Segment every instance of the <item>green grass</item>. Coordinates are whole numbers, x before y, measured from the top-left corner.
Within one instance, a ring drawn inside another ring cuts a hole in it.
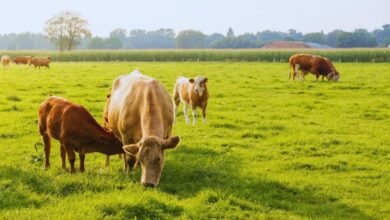
[[[211,218],[234,219],[388,219],[390,215],[390,64],[367,64],[345,63],[335,65],[342,75],[339,83],[313,82],[314,76],[309,76],[306,82],[288,81],[288,65],[276,63],[125,63],[84,63],[53,63],[51,69],[28,69],[13,65],[7,69],[0,69],[0,218],[11,219],[125,219],[137,217],[137,219],[204,219]],[[88,154],[86,158],[86,173],[69,174],[61,169],[58,141],[53,141],[51,160],[53,166],[48,170],[43,169],[41,140],[37,127],[37,111],[39,103],[50,94],[61,96],[87,107],[100,122],[106,94],[110,89],[111,82],[118,75],[132,71],[136,67],[146,74],[159,79],[171,94],[175,78],[180,75],[194,76],[201,74],[208,77],[210,94],[207,125],[186,126],[181,111],[172,134],[181,136],[182,140],[177,149],[167,152],[165,165],[159,187],[155,189],[146,189],[139,185],[140,171],[130,174],[122,173],[123,162],[114,156],[110,168],[104,168],[105,156],[100,154]]]
[[[61,52],[55,51],[0,51],[0,55],[5,54],[12,56],[28,55],[33,56],[50,56],[53,61],[61,61],[65,62],[74,61],[80,62],[91,61],[133,61],[138,62],[142,61],[151,62],[170,62],[174,61],[179,62],[187,61],[202,62],[213,62],[220,61],[231,62],[229,61],[241,62],[245,61],[250,62],[287,62],[290,56],[296,53],[307,53],[321,55],[338,62],[371,62],[375,63],[386,62],[390,62],[390,50],[385,48],[378,48],[358,49],[355,48],[351,49],[292,49],[279,50],[265,49],[222,49],[184,50],[180,49],[166,50],[81,50]]]

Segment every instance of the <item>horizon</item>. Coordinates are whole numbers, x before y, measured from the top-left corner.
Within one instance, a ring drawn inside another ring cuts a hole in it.
[[[0,19],[8,21],[17,13],[17,18],[3,24],[1,34],[20,33],[43,33],[43,29],[47,20],[63,11],[70,11],[78,13],[83,18],[87,19],[93,36],[106,37],[116,28],[122,28],[126,30],[142,29],[149,31],[165,28],[173,29],[177,35],[180,31],[191,29],[200,31],[208,35],[215,33],[226,34],[230,26],[234,31],[235,35],[240,35],[246,33],[255,33],[267,30],[284,32],[293,29],[304,34],[315,32],[322,32],[327,33],[338,29],[351,32],[357,29],[366,29],[370,31],[381,28],[385,24],[390,23],[390,13],[386,13],[390,2],[383,0],[366,1],[362,0],[353,1],[349,0],[341,2],[333,0],[327,1],[322,11],[329,11],[330,16],[326,16],[308,7],[308,11],[301,10],[302,5],[308,5],[304,0],[298,0],[293,2],[286,2],[279,0],[268,2],[249,0],[241,2],[216,0],[212,2],[205,0],[194,2],[182,2],[178,0],[171,0],[160,2],[149,0],[141,2],[129,2],[121,0],[113,0],[109,2],[95,2],[88,0],[80,2],[73,0],[61,0],[54,2],[47,0],[36,2],[25,1],[7,2],[7,9],[0,14]],[[21,3],[24,7],[20,8]],[[138,10],[130,10],[135,8]]]

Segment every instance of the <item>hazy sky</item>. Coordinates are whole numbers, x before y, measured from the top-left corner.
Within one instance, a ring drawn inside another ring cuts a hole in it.
[[[91,30],[94,35],[107,36],[111,30],[120,27],[127,30],[134,29],[141,29],[152,30],[160,28],[173,28],[176,32],[187,29],[196,29],[208,34],[216,32],[226,34],[228,27],[232,27],[236,34],[248,32],[255,32],[267,29],[281,31],[286,31],[291,28],[305,33],[323,31],[328,32],[335,29],[343,29],[351,32],[356,28],[364,28],[372,30],[390,22],[390,0],[326,0],[321,1],[315,0],[296,0],[292,1],[284,0],[195,0],[140,0],[136,1],[126,0],[19,0],[0,0],[1,4],[0,17],[1,21],[0,33],[42,32],[46,20],[59,13],[68,10],[76,12],[89,21]]]

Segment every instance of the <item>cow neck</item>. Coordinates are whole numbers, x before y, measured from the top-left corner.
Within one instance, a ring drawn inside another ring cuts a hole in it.
[[[164,135],[163,123],[160,117],[156,115],[153,117],[145,117],[141,119],[142,121],[142,137],[155,136],[163,139]]]

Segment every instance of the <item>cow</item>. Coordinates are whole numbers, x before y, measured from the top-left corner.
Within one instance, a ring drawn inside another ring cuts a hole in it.
[[[11,60],[9,56],[7,55],[3,55],[1,58],[1,63],[2,63],[4,68],[9,65],[9,64]]]
[[[177,136],[171,136],[174,115],[173,108],[173,104],[169,95],[162,84],[155,79],[144,75],[138,70],[135,70],[129,74],[117,77],[112,84],[111,98],[108,111],[108,121],[110,128],[115,135],[121,138],[125,155],[124,159],[126,172],[132,170],[140,163],[142,171],[141,184],[147,187],[154,187],[158,185],[164,164],[164,154],[165,150],[176,148],[181,139]]]
[[[60,97],[51,96],[42,102],[39,108],[39,120],[38,118],[39,131],[43,139],[45,156],[45,166],[46,168],[50,167],[50,161],[49,161],[51,142],[51,137],[60,141],[60,147],[62,163],[62,168],[66,169],[66,165],[65,162],[67,154],[70,165],[70,173],[75,172],[74,164],[75,162],[75,152],[79,152],[80,168],[80,173],[85,171],[84,162],[86,153],[99,152],[107,155],[111,155],[124,153],[121,142],[112,132],[108,131],[98,124],[91,114],[82,106],[74,104]]]
[[[316,76],[316,81],[318,81],[319,76],[322,76],[322,81],[325,77],[329,80],[338,81],[340,77],[339,72],[335,68],[331,61],[329,59],[319,56],[315,55],[303,54],[295,54],[290,57],[289,60],[290,69],[289,78],[295,80],[295,78],[298,74],[298,78],[305,80],[305,76],[310,72]]]
[[[29,64],[31,60],[31,56],[17,56],[13,58],[12,57],[12,61],[16,64]]]
[[[193,126],[196,122],[196,107],[200,107],[202,110],[203,123],[206,124],[206,109],[208,101],[209,95],[208,91],[207,84],[208,79],[202,76],[198,76],[194,79],[190,79],[183,77],[178,77],[174,86],[173,99],[174,103],[175,119],[176,122],[176,116],[178,109],[179,103],[182,102],[184,103],[184,108],[183,110],[185,118],[186,124],[189,124],[188,108],[191,106],[193,118]]]
[[[34,68],[38,67],[39,69],[41,66],[45,66],[46,68],[50,68],[50,64],[49,66],[51,59],[50,61],[50,57],[33,57],[30,61],[29,66],[34,65]]]

